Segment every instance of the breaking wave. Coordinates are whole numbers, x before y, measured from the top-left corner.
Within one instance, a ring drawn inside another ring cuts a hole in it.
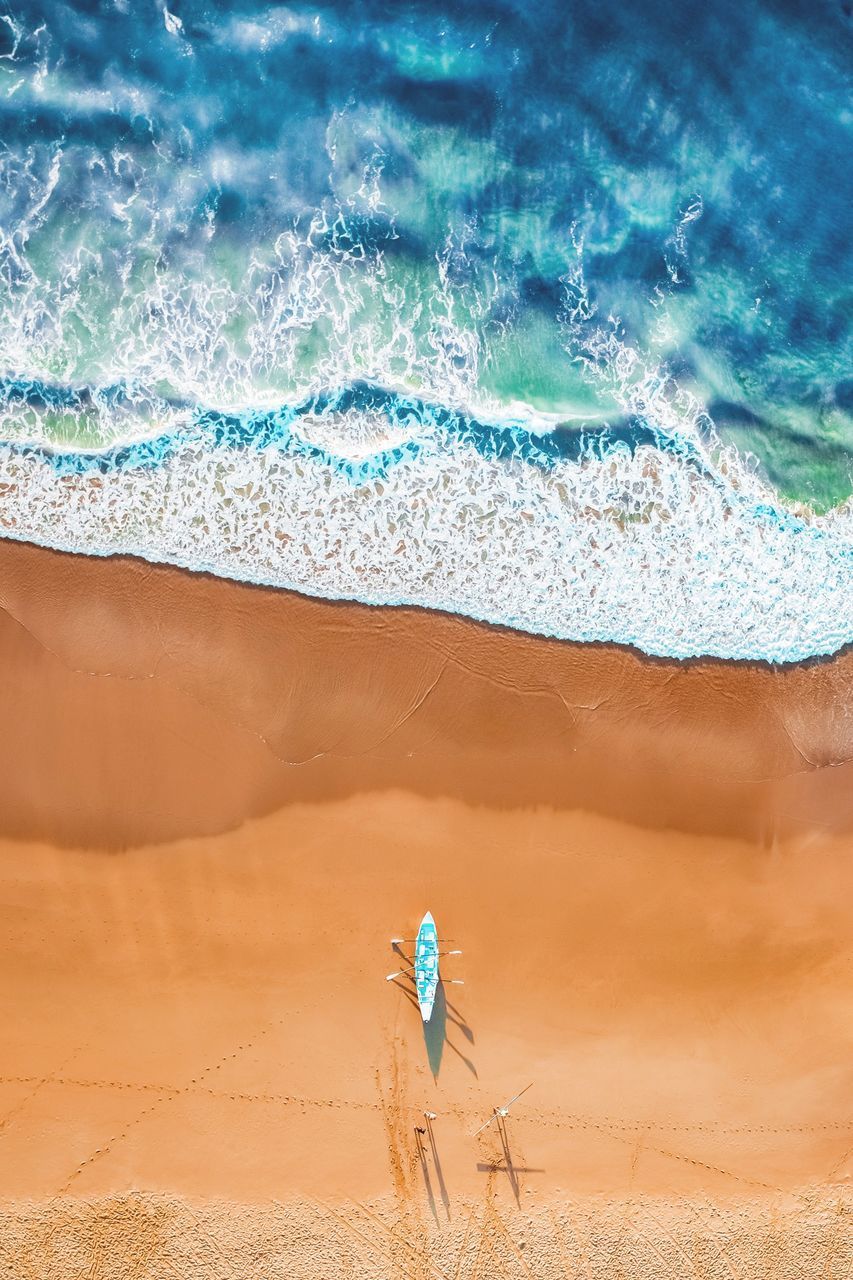
[[[5,535],[88,554],[126,553],[232,578],[375,604],[417,604],[568,640],[621,642],[653,654],[684,658],[701,655],[786,662],[835,651],[852,638],[853,564],[849,512],[839,510],[822,517],[797,516],[774,503],[733,455],[630,419],[622,429],[574,430],[480,419],[384,387],[357,384],[272,410],[241,414],[197,409],[170,433],[99,451],[62,451],[41,443],[7,442],[0,446],[0,521]],[[29,387],[30,400],[60,399],[59,389]]]

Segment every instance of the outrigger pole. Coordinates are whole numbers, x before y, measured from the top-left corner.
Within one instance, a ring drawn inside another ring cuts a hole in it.
[[[477,1136],[496,1120],[506,1118],[510,1107],[525,1093],[532,1087],[532,1082],[523,1089],[503,1106],[494,1108],[493,1115],[471,1136]]]

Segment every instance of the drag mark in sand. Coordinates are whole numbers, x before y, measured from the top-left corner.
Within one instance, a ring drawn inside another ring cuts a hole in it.
[[[647,1249],[658,1257],[663,1263],[665,1268],[670,1268],[671,1262],[654,1243],[650,1231],[639,1225],[636,1220],[636,1213],[639,1207],[633,1199],[626,1207],[625,1222],[643,1249]],[[695,1261],[691,1259],[683,1248],[664,1224],[657,1221],[659,1229],[667,1240],[671,1242],[678,1255],[684,1259],[690,1269],[691,1274],[697,1274]],[[618,1248],[618,1239],[615,1244]]]
[[[408,1252],[419,1268],[418,1279],[431,1275],[432,1265],[429,1261],[426,1234],[419,1210],[420,1194],[414,1180],[418,1162],[411,1138],[412,1129],[406,1115],[409,1110],[404,1100],[406,1086],[405,1067],[398,1049],[398,1042],[395,1036],[391,1042],[390,1081],[384,1088],[379,1071],[376,1075],[386,1136],[388,1156],[396,1206],[397,1226],[392,1234],[391,1245],[392,1262],[399,1262],[399,1251]]]
[[[402,1276],[402,1280],[420,1280],[420,1276],[415,1275],[402,1264],[399,1258],[395,1260],[391,1250],[363,1231],[344,1213],[328,1203],[317,1201],[313,1204],[321,1220],[324,1234],[332,1223],[337,1224],[343,1231],[350,1243],[354,1242],[363,1247],[367,1255],[376,1255],[383,1264],[391,1267],[390,1276],[394,1276],[395,1272]],[[286,1212],[286,1206],[276,1199],[272,1202]],[[351,1215],[354,1206],[348,1205]]]
[[[715,1212],[714,1206],[709,1203],[701,1207],[691,1201],[689,1209],[699,1221],[703,1239],[707,1240],[716,1253],[717,1257],[721,1259],[733,1280],[739,1280],[747,1273],[748,1263],[743,1257],[739,1257],[736,1264],[730,1256],[730,1250],[719,1236],[712,1223]],[[732,1248],[736,1247],[733,1242]]]

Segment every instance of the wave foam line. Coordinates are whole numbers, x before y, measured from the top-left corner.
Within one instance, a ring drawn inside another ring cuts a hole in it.
[[[723,467],[713,470],[692,445],[632,422],[628,438],[536,436],[519,428],[478,423],[451,410],[361,384],[271,413],[232,416],[205,412],[174,433],[101,453],[58,452],[40,445],[0,444],[0,527],[5,536],[86,554],[124,554],[323,597],[436,608],[565,640],[623,642],[655,655],[679,658],[698,656],[789,662],[834,652],[853,640],[853,548],[850,510],[838,509],[824,517],[801,518],[765,500]]]
[[[514,459],[534,465],[552,465],[557,459],[595,457],[621,444],[632,450],[643,444],[680,453],[713,476],[695,443],[677,432],[663,432],[634,415],[615,425],[605,423],[593,428],[550,421],[541,415],[518,413],[495,421],[394,389],[358,380],[339,388],[320,390],[275,407],[228,412],[165,399],[145,389],[120,383],[106,388],[68,387],[35,379],[0,379],[0,400],[13,420],[24,410],[81,412],[92,406],[113,415],[134,413],[140,422],[173,418],[170,430],[101,447],[62,447],[40,433],[34,438],[0,440],[10,451],[43,460],[59,475],[107,472],[165,463],[176,450],[192,442],[207,448],[278,448],[293,454],[316,458],[356,482],[383,475],[402,458],[413,456],[426,441],[468,443],[486,457]]]

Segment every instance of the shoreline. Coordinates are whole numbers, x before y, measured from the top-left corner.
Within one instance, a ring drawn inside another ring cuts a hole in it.
[[[9,543],[54,555],[82,560],[102,560],[141,565],[198,578],[210,582],[223,582],[264,594],[271,593],[325,606],[355,607],[375,611],[402,611],[416,615],[454,620],[509,637],[516,636],[557,645],[573,651],[614,651],[637,659],[642,663],[684,669],[694,667],[785,672],[833,663],[853,655],[853,639],[830,651],[811,654],[803,658],[778,660],[761,657],[740,658],[701,653],[683,657],[646,651],[634,643],[611,640],[566,638],[474,616],[463,611],[409,601],[390,602],[369,600],[358,597],[317,594],[297,586],[279,586],[267,581],[234,577],[209,566],[199,567],[150,558],[142,553],[107,550],[81,551],[72,547],[60,547],[25,536],[18,537],[13,530],[5,530],[0,537],[0,544]]]
[[[800,829],[853,830],[853,730],[843,710],[853,674],[853,653],[794,667],[655,659],[615,646],[572,645],[428,610],[327,601],[122,557],[83,557],[13,542],[0,544],[0,599],[6,636],[20,670],[7,689],[7,704],[28,730],[19,743],[11,733],[0,746],[0,797],[8,835],[106,848],[224,829],[287,803],[396,787],[510,809],[542,805],[582,808],[645,825],[773,839]],[[157,766],[168,734],[210,738],[204,755],[179,750],[172,768]],[[34,794],[45,769],[53,785]],[[94,774],[78,765],[86,756],[97,764]],[[122,729],[129,723],[140,737],[132,743]],[[69,707],[57,725],[55,707]],[[187,793],[174,784],[180,771]]]
[[[681,667],[693,664],[722,664],[729,667],[762,667],[774,670],[787,670],[805,667],[816,662],[831,662],[853,652],[853,639],[844,641],[836,648],[807,653],[795,658],[774,658],[763,656],[727,656],[716,653],[687,652],[681,655],[647,650],[635,641],[566,636],[535,630],[520,622],[516,625],[476,614],[462,604],[458,606],[426,604],[413,600],[371,600],[358,595],[324,593],[318,589],[312,590],[290,583],[282,584],[260,577],[244,576],[233,567],[218,569],[207,561],[198,565],[148,556],[142,550],[102,549],[88,544],[86,549],[39,541],[30,531],[20,534],[11,526],[3,526],[0,541],[30,547],[64,556],[86,559],[139,562],[146,565],[268,592],[273,592],[330,605],[357,606],[373,610],[403,610],[464,621],[494,631],[585,649],[615,650],[632,654],[646,661],[673,664]]]
[[[274,450],[264,432],[247,448],[241,430],[221,425],[198,429],[215,433],[220,444],[161,437],[166,454],[158,462],[160,444],[127,447],[94,475],[70,462],[60,480],[43,456],[3,452],[3,527],[8,538],[45,544],[83,555],[129,555],[322,598],[439,609],[532,634],[582,643],[612,641],[676,660],[703,655],[782,663],[838,652],[853,637],[847,599],[851,565],[844,510],[808,519],[781,510],[749,476],[730,478],[724,456],[716,480],[693,455],[651,440],[631,450],[619,445],[573,457],[508,464],[490,433],[431,450],[414,439],[378,455],[374,463],[338,467],[333,455],[306,442]],[[817,575],[819,591],[807,585]]]

